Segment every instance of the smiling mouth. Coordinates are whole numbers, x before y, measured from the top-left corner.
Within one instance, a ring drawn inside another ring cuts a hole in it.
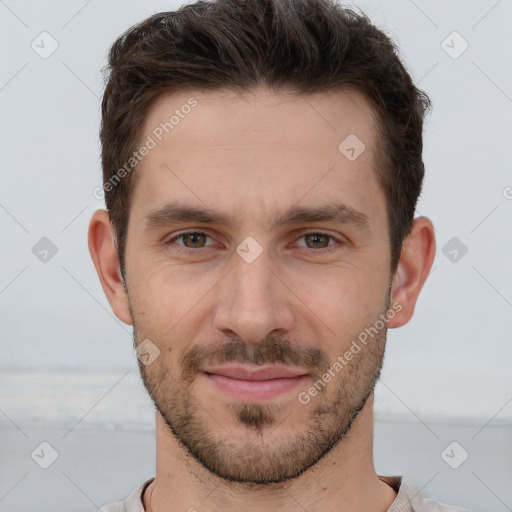
[[[302,370],[294,370],[287,367],[271,366],[251,368],[247,365],[231,365],[215,368],[209,368],[200,372],[213,385],[220,391],[229,395],[239,400],[267,400],[283,394],[293,389],[303,382],[309,375]]]

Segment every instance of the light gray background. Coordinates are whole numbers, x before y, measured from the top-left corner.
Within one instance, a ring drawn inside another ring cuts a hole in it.
[[[123,496],[152,472],[153,409],[140,380],[132,350],[131,329],[113,316],[99,284],[86,244],[88,222],[93,211],[104,206],[92,193],[101,183],[98,134],[103,85],[100,71],[111,43],[128,27],[156,12],[178,8],[181,2],[154,0],[129,4],[120,0],[56,2],[0,0],[0,106],[1,110],[0,193],[0,307],[2,334],[0,345],[0,511],[26,510],[29,503],[37,503],[40,511],[49,509],[56,490],[45,480],[54,478],[60,492],[68,492],[65,510],[85,510]],[[426,494],[491,511],[512,510],[511,478],[512,366],[512,264],[512,177],[510,160],[512,97],[512,0],[353,1],[396,41],[412,77],[431,97],[434,111],[426,123],[424,160],[427,174],[417,213],[431,218],[436,228],[438,253],[410,324],[389,332],[385,367],[376,394],[377,435],[376,455],[383,472],[414,474]],[[121,461],[127,442],[144,438],[145,461],[134,474]],[[45,439],[60,452],[58,462],[42,471],[29,455]],[[451,441],[457,441],[470,457],[455,471],[439,455]],[[45,30],[58,42],[58,49],[45,60],[30,47]],[[43,236],[57,246],[57,254],[42,263],[31,250]],[[442,250],[455,236],[468,250],[454,262]],[[84,456],[105,445],[111,446],[119,438],[118,452],[101,460]],[[101,482],[95,468],[110,464],[116,474]],[[459,56],[465,40],[469,47]]]

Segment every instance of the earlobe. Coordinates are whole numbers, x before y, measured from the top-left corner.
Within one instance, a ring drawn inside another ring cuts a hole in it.
[[[102,287],[115,315],[122,321],[128,324],[133,323],[124,281],[120,269],[120,265],[114,240],[115,238],[113,229],[108,212],[105,210],[97,210],[93,215],[89,224],[88,241],[89,250]]]
[[[390,300],[391,304],[401,304],[401,309],[388,323],[389,328],[399,327],[406,324],[413,316],[415,305],[421,290],[428,276],[434,260],[436,247],[434,230],[432,222],[425,216],[414,219],[410,234],[404,241],[398,266],[392,281]]]

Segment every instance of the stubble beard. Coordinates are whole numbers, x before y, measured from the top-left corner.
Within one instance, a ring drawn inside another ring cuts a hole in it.
[[[228,416],[213,418],[206,410],[195,390],[197,369],[206,356],[216,354],[215,361],[233,361],[258,364],[294,364],[307,362],[305,368],[315,367],[315,374],[320,378],[328,364],[326,354],[316,349],[299,353],[297,348],[287,340],[267,336],[262,344],[248,346],[240,340],[232,340],[218,347],[215,352],[205,352],[205,347],[192,347],[184,356],[185,368],[180,368],[181,374],[178,379],[160,363],[163,358],[158,358],[150,365],[146,366],[139,360],[139,366],[143,382],[155,406],[173,435],[183,449],[212,474],[226,481],[261,486],[282,483],[297,477],[316,464],[327,454],[346,439],[353,423],[369,398],[380,375],[384,357],[387,329],[385,325],[331,381],[331,386],[322,389],[304,406],[294,397],[292,407],[270,401],[265,403],[235,402],[228,406],[220,405]],[[307,422],[292,435],[279,432],[279,425],[303,407],[308,407]],[[132,311],[135,347],[143,339],[137,334],[144,331]],[[305,389],[317,382],[316,377]],[[389,297],[386,306],[383,313],[389,308]]]

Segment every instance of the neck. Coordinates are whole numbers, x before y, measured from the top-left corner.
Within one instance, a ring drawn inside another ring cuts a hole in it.
[[[252,486],[226,481],[211,473],[194,459],[177,441],[160,414],[156,412],[156,436],[157,454],[155,479],[145,493],[144,498],[146,511],[158,512],[166,510],[195,510],[203,512],[233,512],[242,509],[248,512],[262,512],[271,509],[277,512],[295,511],[299,508],[313,512],[319,511],[326,512],[384,512],[390,507],[396,496],[395,491],[381,480],[375,472],[373,460],[373,395],[371,395],[355,420],[345,439],[341,442],[316,464],[297,478],[278,484]],[[147,504],[151,495],[151,508]]]

